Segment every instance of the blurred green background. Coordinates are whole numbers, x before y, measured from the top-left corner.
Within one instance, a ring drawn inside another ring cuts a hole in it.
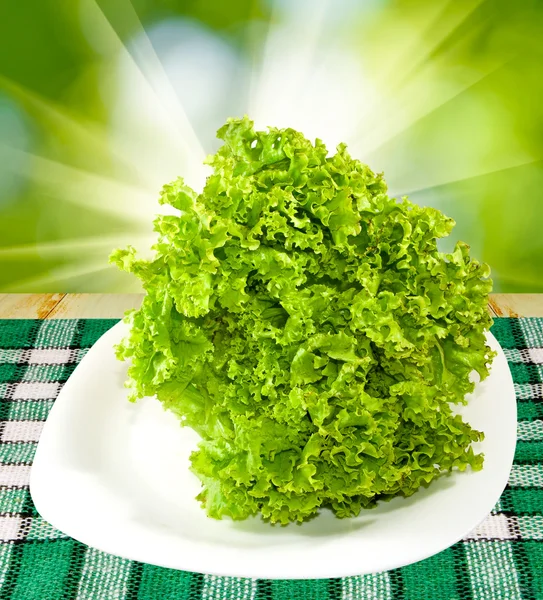
[[[543,3],[538,0],[429,0],[228,0],[2,0],[0,10],[0,291],[37,292],[96,292],[137,291],[137,283],[107,264],[110,249],[130,243],[145,252],[152,242],[152,216],[158,211],[157,196],[162,185],[180,174],[198,188],[207,174],[200,161],[218,146],[213,134],[228,116],[250,115],[259,126],[293,126],[311,137],[321,137],[331,147],[346,140],[353,155],[385,174],[392,195],[408,195],[416,202],[437,207],[456,219],[457,225],[445,248],[462,238],[472,246],[474,256],[491,264],[496,292],[543,292],[543,49]]]

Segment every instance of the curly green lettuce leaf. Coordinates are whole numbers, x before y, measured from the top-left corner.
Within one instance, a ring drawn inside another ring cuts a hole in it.
[[[153,394],[202,438],[192,457],[192,469],[204,485],[199,497],[210,517],[241,519],[257,514],[280,524],[312,518],[322,506],[331,508],[338,517],[351,517],[380,500],[409,495],[451,469],[481,468],[483,459],[471,446],[483,438],[453,411],[474,388],[470,372],[486,378],[493,354],[486,344],[484,332],[492,324],[486,308],[491,284],[488,267],[470,258],[468,245],[459,242],[451,254],[438,252],[437,239],[448,235],[455,223],[437,210],[390,198],[383,178],[350,156],[343,144],[332,157],[319,139],[313,144],[293,129],[255,130],[250,119],[230,120],[217,132],[224,145],[206,161],[213,171],[199,195],[179,179],[163,188],[160,201],[178,209],[180,214],[156,217],[155,228],[159,235],[152,261],[139,260],[132,248],[114,251],[110,260],[140,278],[146,293],[141,308],[127,316],[131,332],[117,349],[118,358],[129,361],[128,376],[133,399]]]

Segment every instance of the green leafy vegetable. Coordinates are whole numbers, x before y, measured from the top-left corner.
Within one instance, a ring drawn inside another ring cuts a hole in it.
[[[474,370],[484,379],[493,354],[486,345],[484,331],[491,323],[486,307],[491,284],[488,267],[470,259],[467,245],[459,242],[451,255],[438,252],[435,239],[448,235],[455,222],[438,211],[389,198],[383,178],[350,156],[343,144],[332,157],[319,139],[314,145],[293,129],[256,132],[249,118],[228,121],[217,133],[225,144],[207,162],[213,169],[200,196],[179,179],[163,188],[160,201],[179,209],[179,216],[158,216],[154,224],[159,236],[153,261],[138,260],[132,248],[114,251],[112,261],[141,279],[146,292],[141,308],[128,315],[131,333],[118,348],[118,358],[131,360],[128,372],[134,399],[153,394],[202,438],[191,458],[193,470],[204,485],[199,497],[210,517],[241,519],[260,513],[272,522],[286,523],[310,518],[326,505],[339,517],[353,516],[382,499],[411,494],[451,469],[481,468],[483,459],[470,445],[483,438],[450,409],[475,388],[468,375]]]

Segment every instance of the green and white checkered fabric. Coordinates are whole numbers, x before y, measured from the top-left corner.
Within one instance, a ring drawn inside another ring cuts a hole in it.
[[[59,391],[77,364],[96,340],[117,321],[113,320],[0,320],[0,599],[35,600],[79,599],[98,600],[302,600],[441,600],[543,600],[543,319],[496,319],[493,330],[505,351],[514,380],[518,403],[518,444],[509,484],[491,515],[462,541],[442,553],[416,564],[392,571],[366,576],[319,580],[258,580],[210,576],[166,569],[127,560],[95,550],[68,537],[48,524],[37,514],[29,493],[29,474],[35,450],[44,422]]]

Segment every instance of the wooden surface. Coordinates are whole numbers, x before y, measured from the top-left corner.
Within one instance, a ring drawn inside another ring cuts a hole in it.
[[[126,310],[139,307],[143,294],[0,294],[0,318],[35,318],[44,319],[67,318],[121,318]],[[530,317],[536,316],[543,317],[543,294],[493,294],[490,299],[489,310],[495,316]]]
[[[139,308],[144,294],[66,294],[48,315],[47,318],[121,318],[127,309]]]
[[[64,298],[66,294],[0,294],[0,318],[36,318],[41,319],[48,318],[50,314]]]
[[[80,318],[121,318],[126,310],[139,307],[144,294],[0,294],[0,318],[37,318],[41,319]]]
[[[530,316],[531,317],[543,317],[543,294],[492,294],[490,299],[489,306],[492,312],[495,316],[516,317]]]

